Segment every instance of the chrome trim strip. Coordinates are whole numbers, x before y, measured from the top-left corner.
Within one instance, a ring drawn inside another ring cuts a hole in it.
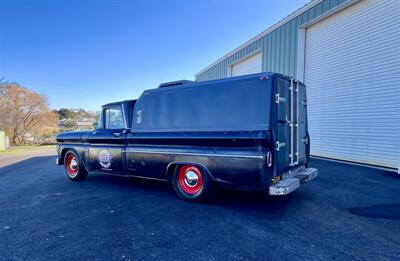
[[[153,151],[137,150],[133,151],[127,150],[126,153],[138,153],[157,154],[164,154],[179,155],[183,155],[202,156],[223,157],[245,158],[249,158],[264,159],[264,156],[260,156],[244,155],[224,154],[215,154],[199,153],[195,153],[175,152],[157,151]]]
[[[99,175],[104,175],[120,177],[125,178],[135,178],[146,179],[150,180],[163,181],[163,182],[167,181],[167,179],[151,178],[153,177],[140,176],[132,174],[122,174],[110,173],[98,171],[92,171],[90,172]]]

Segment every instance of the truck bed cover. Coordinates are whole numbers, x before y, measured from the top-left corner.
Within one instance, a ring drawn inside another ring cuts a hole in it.
[[[154,89],[144,91],[136,103],[133,118],[133,124],[132,128],[137,132],[193,132],[216,131],[261,131],[270,130],[270,116],[271,104],[273,100],[272,94],[274,90],[275,77],[275,73],[261,73],[248,76],[235,77],[226,79],[203,82],[194,82],[193,83]]]

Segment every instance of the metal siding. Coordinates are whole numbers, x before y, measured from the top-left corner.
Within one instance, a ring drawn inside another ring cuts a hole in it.
[[[283,55],[283,59],[282,71],[285,73],[283,74],[288,74],[290,70],[290,41],[288,40],[290,37],[291,29],[290,31],[292,22],[286,24],[285,29],[284,40],[283,44],[284,42],[285,47]]]
[[[329,2],[328,1],[324,1],[322,4],[322,8],[321,13],[328,11],[330,9],[329,6]]]
[[[287,35],[288,50],[287,54],[287,58],[286,62],[287,66],[287,75],[292,75],[294,74],[293,67],[292,69],[294,62],[293,64],[293,59],[292,57],[296,55],[294,51],[295,47],[294,46],[294,41],[290,41],[291,35],[297,35],[295,34],[294,34],[296,22],[296,19],[293,19],[289,24],[289,31]]]
[[[303,20],[306,22],[310,20],[309,17],[310,10],[306,11],[303,15]]]
[[[267,71],[279,72],[294,77],[296,73],[296,65],[297,41],[298,27],[307,22],[334,8],[348,0],[325,0],[306,11],[275,30],[269,34],[243,48],[234,54],[208,69],[200,74],[197,75],[196,80],[201,81],[223,78],[227,77],[228,65],[235,63],[253,52],[258,48],[262,48],[264,61],[263,62],[263,69]]]
[[[400,169],[400,44],[400,2],[396,0],[379,1],[375,0],[364,0],[308,28],[306,34],[305,82],[308,88],[309,110],[309,129],[312,142],[311,153],[315,155]]]
[[[275,64],[276,68],[275,72],[280,72],[281,68],[280,66],[281,66],[280,58],[281,54],[281,49],[282,45],[280,44],[276,44],[276,49]],[[280,29],[277,29],[276,41],[277,43],[281,43],[282,41],[281,42],[282,27],[278,28]]]
[[[269,58],[268,56],[266,63],[267,61],[268,66],[267,70],[272,71],[273,71],[272,69],[273,65],[273,61],[272,58],[274,54],[273,49],[273,38],[272,34],[270,34],[268,35],[269,39],[268,42],[269,54],[270,52]]]
[[[284,73],[285,69],[285,54],[287,53],[285,49],[286,49],[286,40],[287,24],[286,24],[280,28],[279,47],[279,55],[277,61],[279,70],[276,72]]]
[[[270,34],[271,36],[271,46],[272,54],[270,59],[271,63],[271,71],[276,71],[276,58],[275,60],[276,54],[276,38],[277,32],[276,30]]]

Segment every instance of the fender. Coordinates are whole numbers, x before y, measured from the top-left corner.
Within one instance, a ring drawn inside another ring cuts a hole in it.
[[[171,168],[176,165],[176,166],[181,165],[188,165],[188,164],[197,166],[204,170],[212,179],[214,181],[216,181],[216,179],[205,165],[201,163],[186,161],[173,161],[168,164],[166,170],[166,179],[168,180],[172,177],[173,173],[172,171],[171,173]]]
[[[74,145],[71,145],[67,147],[63,145],[60,145],[61,150],[59,158],[58,165],[63,165],[64,163],[64,157],[67,151],[69,150],[73,151],[78,155],[79,159],[83,164],[86,171],[90,171],[90,169],[88,167],[88,162],[89,158],[84,156],[85,150],[84,148],[81,148],[77,146],[71,147]]]

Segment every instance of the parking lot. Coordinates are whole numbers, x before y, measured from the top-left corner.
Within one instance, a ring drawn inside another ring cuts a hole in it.
[[[331,259],[400,260],[400,178],[397,174],[369,168],[315,159],[311,160],[311,166],[320,169],[319,177],[287,197],[269,197],[259,193],[222,190],[208,204],[193,204],[179,200],[168,183],[103,175],[90,175],[86,181],[81,183],[68,181],[62,166],[55,166],[55,155],[40,155],[21,159],[4,165],[6,158],[1,158],[3,165],[0,170],[0,258],[18,260],[68,260],[72,259],[95,260],[184,260],[188,259],[199,260],[321,260]]]

